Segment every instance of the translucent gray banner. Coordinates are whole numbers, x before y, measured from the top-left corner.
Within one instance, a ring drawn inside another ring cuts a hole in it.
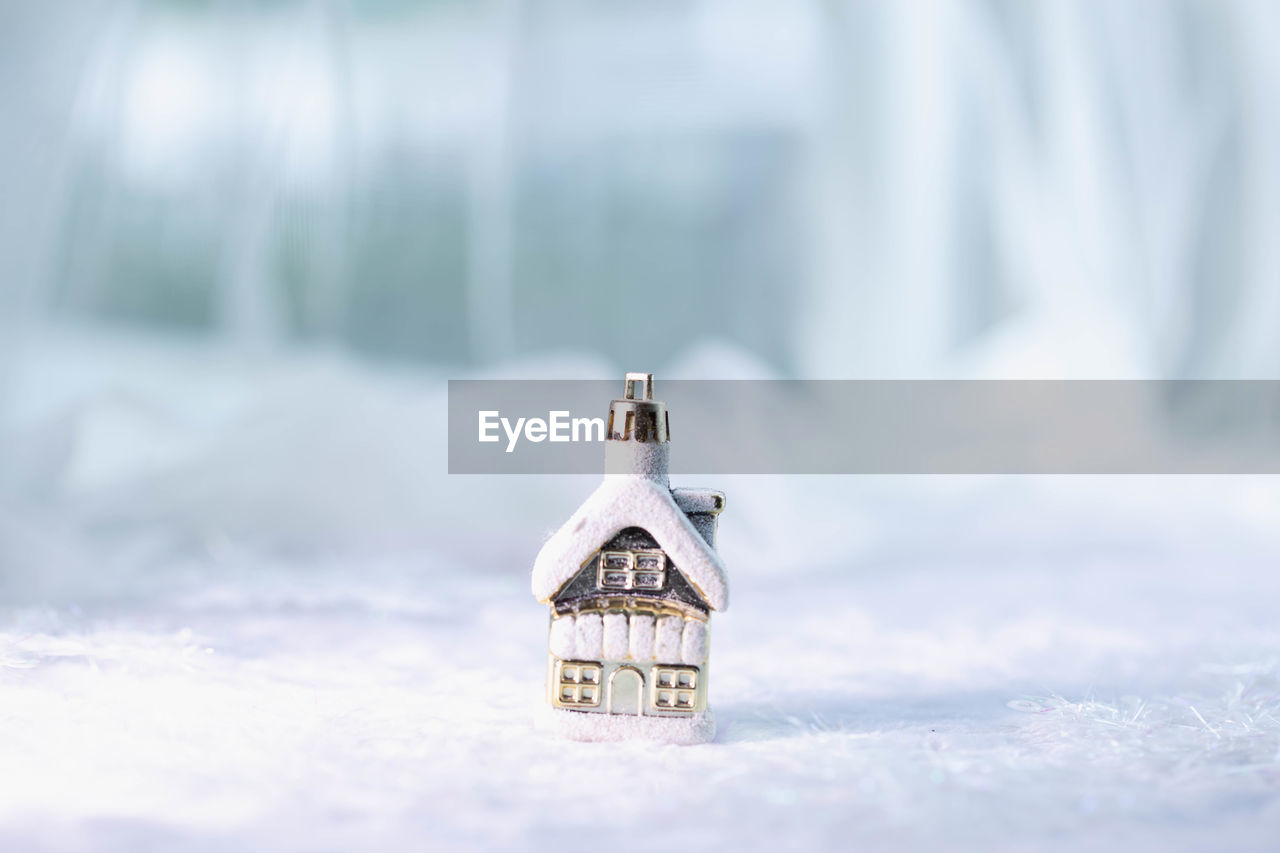
[[[654,396],[668,405],[671,432],[671,472],[684,474],[1280,474],[1280,382],[1203,380],[1145,381],[659,381]],[[448,421],[449,471],[455,474],[600,474],[603,470],[603,434],[611,400],[623,395],[620,381],[450,380]]]

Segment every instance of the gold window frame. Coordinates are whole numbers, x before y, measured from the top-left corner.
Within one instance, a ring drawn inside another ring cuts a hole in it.
[[[701,675],[699,668],[694,666],[659,665],[650,668],[650,705],[654,710],[692,713],[698,709],[698,698]]]
[[[555,688],[553,696],[556,706],[568,708],[594,708],[600,705],[603,689],[603,666],[595,661],[558,661],[555,670]]]
[[[665,585],[668,561],[665,553],[657,548],[633,551],[601,551],[598,558],[597,587],[602,590],[631,591],[660,591]],[[642,562],[654,564],[641,566]]]

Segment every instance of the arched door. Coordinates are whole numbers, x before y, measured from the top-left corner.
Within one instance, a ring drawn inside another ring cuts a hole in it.
[[[611,714],[643,715],[644,684],[643,677],[639,671],[631,667],[622,667],[615,671],[609,678],[609,692],[607,710]]]

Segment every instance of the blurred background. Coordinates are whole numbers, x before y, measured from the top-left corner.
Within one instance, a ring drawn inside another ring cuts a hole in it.
[[[308,345],[400,365],[488,366],[551,350],[598,354],[616,365],[638,353],[659,374],[694,343],[711,339],[739,347],[779,374],[810,377],[995,375],[1272,377],[1280,367],[1280,243],[1280,65],[1274,49],[1280,15],[1269,2],[1029,3],[989,0],[919,4],[819,2],[334,2],[146,0],[90,3],[5,3],[0,31],[0,168],[7,363],[51,328],[71,325],[210,342],[254,353]]]
[[[198,536],[256,537],[307,545],[345,530],[356,543],[447,540],[474,520],[479,540],[493,545],[459,491],[490,487],[443,477],[442,378],[468,376],[614,377],[638,368],[673,377],[936,378],[1275,378],[1280,370],[1280,58],[1280,11],[1268,2],[1038,3],[1010,2],[874,3],[701,0],[697,2],[223,2],[5,3],[0,11],[0,183],[0,491],[11,505],[62,520],[93,506],[112,523],[76,524],[98,536],[181,515]],[[496,490],[512,515],[555,484],[523,482]]]
[[[0,668],[10,709],[0,816],[56,814],[168,817],[184,827],[268,826],[272,807],[340,840],[343,809],[391,812],[389,837],[415,838],[408,804],[465,834],[487,801],[519,809],[518,793],[379,762],[418,750],[423,718],[456,733],[468,724],[447,691],[505,684],[457,765],[482,767],[495,733],[525,726],[520,696],[538,697],[545,615],[526,590],[536,549],[589,492],[594,478],[450,477],[445,473],[445,379],[461,377],[618,378],[628,369],[674,378],[1280,378],[1280,6],[1267,0],[842,2],[838,0],[118,0],[0,1]],[[1278,493],[1275,478],[816,478],[729,478],[721,538],[736,601],[717,629],[718,687],[730,744],[763,739],[738,782],[707,788],[704,814],[760,815],[759,844],[780,826],[818,844],[851,800],[803,820],[787,805],[849,792],[873,809],[861,825],[917,832],[923,849],[968,838],[988,850],[1013,812],[1066,838],[1100,809],[1125,825],[1234,804],[1236,850],[1263,839],[1250,810],[1276,803]],[[762,632],[782,577],[798,611],[821,597],[837,614],[794,635]],[[1006,756],[996,709],[1025,689],[1062,701],[1031,703],[1042,727]],[[746,677],[817,651],[822,670],[801,702]],[[825,739],[917,722],[868,769]],[[342,788],[336,767],[375,787],[404,779],[439,798],[426,804]],[[221,744],[229,763],[214,770],[150,737],[149,724],[187,744]],[[939,718],[972,728],[965,759],[941,757]],[[1135,712],[1075,704],[1095,688],[1146,697]],[[1139,735],[1112,766],[1115,724],[1172,733],[1154,749]],[[43,728],[86,738],[52,754],[17,738]],[[0,839],[25,850],[48,826],[0,820]],[[346,731],[373,749],[399,725],[405,752],[347,753]],[[796,747],[792,735],[817,737],[808,771],[778,769]],[[371,710],[361,692],[400,678],[405,689]],[[499,674],[481,653],[498,639],[513,665]],[[754,798],[778,779],[796,784],[762,805]],[[1251,694],[1242,740],[1223,745]],[[963,809],[938,779],[962,779]],[[113,712],[124,741],[99,738]],[[175,683],[205,699],[179,707]],[[523,790],[561,790],[514,773]],[[96,695],[85,708],[50,697]],[[966,767],[992,771],[965,789]],[[137,839],[114,824],[121,850]],[[858,716],[871,695],[882,715]]]

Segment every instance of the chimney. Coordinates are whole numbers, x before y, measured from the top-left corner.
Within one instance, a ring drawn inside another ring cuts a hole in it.
[[[648,373],[626,373],[623,398],[612,400],[606,432],[605,455],[605,476],[641,476],[668,485],[669,423],[665,404],[653,399],[653,375]]]

